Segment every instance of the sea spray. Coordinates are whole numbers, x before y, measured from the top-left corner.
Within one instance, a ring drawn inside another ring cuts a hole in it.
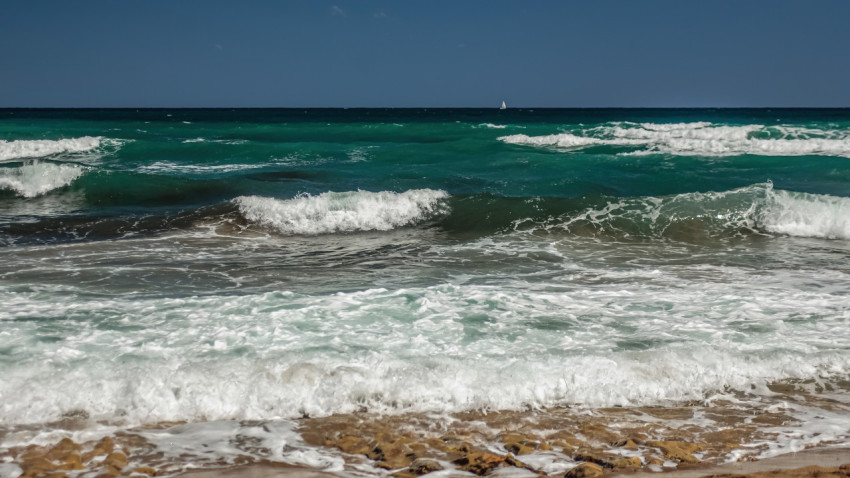
[[[850,198],[775,190],[771,187],[767,192],[767,204],[757,215],[758,224],[768,232],[793,236],[832,239],[850,240]]]
[[[19,195],[25,198],[31,198],[45,194],[53,190],[67,186],[84,174],[87,168],[77,165],[34,161],[19,167],[0,168],[0,189],[12,190]]]
[[[0,161],[7,161],[15,159],[37,158],[65,153],[79,153],[93,150],[99,147],[103,138],[99,137],[84,136],[86,137],[54,140],[18,140],[8,141],[0,140]]]
[[[281,200],[256,196],[240,197],[234,200],[242,213],[248,220],[273,228],[285,234],[321,234],[375,230],[384,231],[426,220],[432,215],[445,211],[440,202],[449,196],[445,191],[422,189],[398,193],[386,191],[378,192],[357,191],[337,193],[329,192],[314,196],[305,194],[289,200]]]

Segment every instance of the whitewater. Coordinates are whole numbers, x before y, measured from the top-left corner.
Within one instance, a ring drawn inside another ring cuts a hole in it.
[[[410,456],[434,461],[447,471],[464,469],[457,453],[511,453],[540,475],[561,475],[594,453],[610,461],[635,458],[646,471],[680,466],[652,442],[674,439],[702,446],[692,457],[707,464],[766,458],[805,449],[850,447],[850,268],[850,111],[839,110],[460,110],[0,110],[0,476],[19,477],[27,468],[24,447],[52,447],[67,437],[87,451],[106,438],[124,448],[130,468],[152,469],[167,477],[185,470],[268,460],[325,470],[344,476],[385,476],[414,464],[350,444],[396,433]],[[98,476],[103,456],[69,473],[76,477]],[[518,448],[504,437],[524,433],[530,450]],[[528,471],[507,465],[500,473],[519,476]]]

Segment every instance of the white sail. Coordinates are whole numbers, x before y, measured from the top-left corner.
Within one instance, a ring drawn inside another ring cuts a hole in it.
[[[502,101],[501,105],[500,110],[502,110],[506,109],[506,105],[505,101]]]

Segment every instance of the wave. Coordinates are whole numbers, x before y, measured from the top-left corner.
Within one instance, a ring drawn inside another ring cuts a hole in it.
[[[541,221],[527,219],[514,221],[513,229],[560,230],[576,234],[620,238],[662,237],[690,240],[705,238],[720,238],[754,234],[770,234],[831,239],[850,239],[850,198],[776,190],[771,182],[720,192],[698,192],[662,197],[622,198],[608,201],[603,205],[592,206],[576,213],[568,213]]]
[[[768,232],[792,236],[850,240],[850,198],[775,190],[769,189],[768,194],[768,203],[757,215],[756,221],[758,225]]]
[[[84,174],[87,168],[72,164],[59,164],[47,162],[35,161],[16,168],[0,168],[0,189],[12,190],[20,196],[27,198],[31,198],[45,194],[53,190],[67,186]]]
[[[104,141],[104,138],[100,137],[85,136],[85,137],[54,140],[16,140],[10,141],[0,140],[0,161],[6,161],[18,159],[38,158],[55,155],[69,153],[78,153],[91,151],[99,148]]]
[[[690,242],[704,242],[756,235],[782,235],[830,239],[850,239],[850,198],[795,192],[775,189],[770,181],[732,190],[715,192],[693,192],[667,196],[620,197],[600,196],[573,198],[509,198],[483,195],[451,198],[451,214],[440,219],[438,225],[450,232],[460,235],[484,236],[493,234],[528,233],[551,233],[618,241],[669,239]]]
[[[445,191],[425,189],[402,192],[328,192],[312,196],[306,194],[287,200],[255,196],[245,196],[204,207],[172,213],[122,217],[70,217],[46,218],[33,222],[7,224],[2,228],[5,233],[21,238],[63,240],[120,238],[129,235],[157,234],[173,230],[188,230],[213,224],[232,225],[235,231],[256,226],[289,235],[311,235],[366,231],[386,231],[408,226],[434,226],[460,240],[507,234],[553,234],[592,238],[605,241],[639,241],[663,239],[697,243],[755,236],[778,235],[827,239],[850,240],[850,198],[805,193],[776,189],[768,182],[720,192],[695,192],[659,197],[648,196],[628,198],[605,196],[570,198],[518,198],[487,195],[449,196]],[[0,176],[0,188],[15,189],[20,196],[31,197],[67,184],[83,173],[82,167],[48,164],[31,165],[30,182]],[[97,182],[84,186],[88,195],[95,198],[114,194],[114,188],[97,192]],[[42,177],[41,172],[55,170],[62,172]],[[149,198],[156,205],[159,199]]]
[[[183,164],[170,161],[157,161],[152,163],[139,166],[136,171],[147,174],[184,174],[197,175],[220,174],[268,167],[275,163],[266,163],[244,164],[237,163],[225,164]]]
[[[562,148],[570,148],[580,146],[603,144],[602,140],[595,138],[578,136],[567,133],[556,134],[540,136],[530,136],[523,134],[519,134],[504,136],[498,139],[504,142],[510,144],[537,146],[552,146]]]
[[[706,122],[663,124],[617,122],[595,127],[578,129],[549,135],[535,136],[520,134],[499,137],[501,141],[511,144],[562,149],[570,149],[601,145],[633,148],[635,150],[623,153],[636,155],[657,154],[711,156],[755,155],[774,156],[795,156],[812,155],[850,157],[850,131],[845,129],[827,130],[786,125],[768,126],[754,124],[746,125],[718,125]]]
[[[48,321],[99,320],[104,332],[97,334],[74,329],[63,342],[20,351],[20,372],[0,382],[0,395],[18,398],[6,401],[0,424],[43,422],[67,410],[86,409],[95,417],[128,419],[136,422],[177,420],[256,419],[355,412],[364,408],[381,412],[460,412],[475,409],[518,409],[580,403],[591,406],[654,405],[667,401],[704,400],[721,389],[750,392],[776,380],[841,377],[850,369],[850,357],[840,352],[840,340],[850,336],[839,315],[828,315],[819,323],[795,320],[801,310],[842,311],[842,296],[783,287],[780,279],[768,279],[731,269],[727,282],[689,281],[672,272],[658,271],[652,288],[644,285],[646,270],[636,271],[628,286],[555,293],[520,283],[499,285],[448,284],[392,290],[378,289],[313,296],[287,292],[171,299],[95,298],[57,300],[35,293],[1,295],[0,322],[15,334],[31,334],[29,318]],[[758,340],[745,343],[727,338],[740,324],[742,306]],[[117,339],[128,319],[138,328],[136,340],[145,346],[129,349]],[[837,341],[824,344],[823,330],[831,330]],[[674,312],[657,314],[658,304],[668,304]],[[258,319],[268,326],[257,334]],[[123,358],[115,363],[107,359],[117,354]],[[674,281],[687,287],[666,287]]]
[[[385,231],[421,222],[446,210],[442,201],[449,196],[444,190],[419,189],[398,193],[386,191],[378,192],[359,191],[343,192],[327,192],[314,196],[306,194],[287,200],[255,196],[241,196],[234,200],[241,213],[248,221],[272,228],[285,234],[310,235],[374,230]]]

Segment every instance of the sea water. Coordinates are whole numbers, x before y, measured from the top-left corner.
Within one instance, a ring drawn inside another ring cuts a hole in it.
[[[789,406],[786,414],[796,419],[759,448],[762,457],[816,445],[850,445],[850,325],[850,110],[443,110],[0,110],[0,448],[50,442],[70,433],[79,440],[164,422],[186,422],[187,431],[147,432],[149,441],[198,446],[191,433],[200,433],[226,458],[235,433],[273,442],[274,459],[342,471],[340,457],[304,444],[293,429],[296,419],[367,411],[380,415],[569,407],[655,406],[732,397],[754,407],[775,394],[769,385],[789,381],[830,399],[833,408]],[[84,426],[71,432],[49,425],[70,416],[86,418]]]

